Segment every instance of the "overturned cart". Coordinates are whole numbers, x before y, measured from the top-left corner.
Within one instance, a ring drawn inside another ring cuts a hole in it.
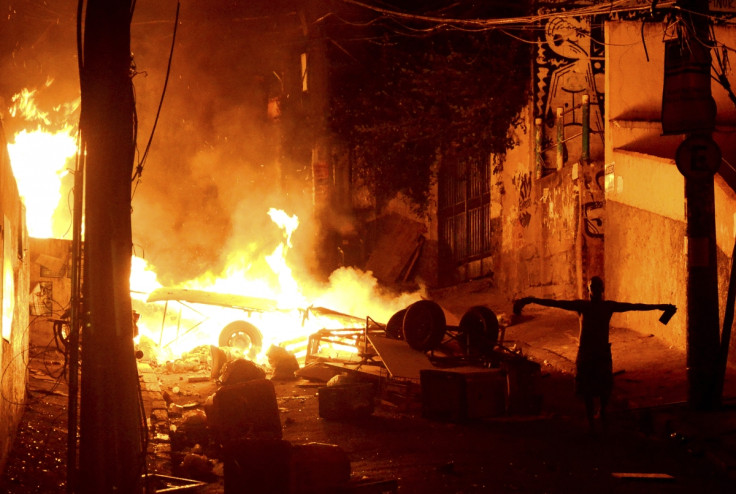
[[[474,306],[467,310],[456,326],[447,324],[444,310],[433,300],[421,300],[395,313],[385,325],[368,318],[362,331],[322,330],[312,335],[308,342],[305,370],[317,363],[330,367],[334,371],[356,375],[363,380],[373,380],[383,400],[401,403],[420,402],[422,414],[428,418],[453,421],[507,415],[540,413],[542,397],[537,387],[541,371],[539,364],[528,359],[519,351],[510,349],[503,340],[504,332],[493,309],[483,306]],[[324,347],[333,349],[341,345],[354,351],[341,354],[325,352]]]

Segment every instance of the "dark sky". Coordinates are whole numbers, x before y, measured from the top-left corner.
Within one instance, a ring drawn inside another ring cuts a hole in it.
[[[135,189],[132,216],[135,252],[155,266],[162,282],[173,283],[193,278],[208,270],[219,271],[227,254],[236,250],[269,255],[282,236],[266,213],[273,206],[301,216],[302,253],[310,252],[308,205],[311,192],[308,182],[298,180],[282,189],[277,178],[278,128],[265,112],[269,96],[296,97],[282,83],[295,77],[288,70],[299,70],[293,58],[301,49],[299,16],[283,2],[267,2],[268,10],[249,8],[253,2],[218,2],[219,10],[214,12],[209,1],[195,0],[182,2],[170,76],[161,114],[139,184]],[[50,108],[79,98],[76,38],[76,1],[0,0],[2,8],[0,50],[0,110],[7,135],[17,132],[21,123],[11,120],[7,113],[11,96],[24,88],[37,90],[37,102],[41,108]],[[134,80],[139,127],[139,159],[148,141],[164,86],[177,4],[175,0],[138,0],[131,28],[131,44],[137,73]],[[303,163],[281,163],[281,167],[299,170]]]

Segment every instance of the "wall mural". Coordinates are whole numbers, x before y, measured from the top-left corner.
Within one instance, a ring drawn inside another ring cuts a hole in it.
[[[535,68],[535,77],[536,87],[534,117],[543,119],[544,125],[543,149],[554,151],[556,134],[555,125],[557,108],[563,108],[565,132],[567,138],[580,133],[582,126],[582,110],[580,106],[583,94],[588,94],[590,98],[590,122],[591,132],[603,139],[604,76],[604,49],[602,19],[591,17],[574,18],[561,15],[548,20],[537,42]],[[554,156],[546,156],[545,160],[546,166],[554,166]],[[573,146],[580,148],[579,140],[577,140]],[[579,152],[566,154],[578,156]],[[571,148],[569,141],[566,147]]]

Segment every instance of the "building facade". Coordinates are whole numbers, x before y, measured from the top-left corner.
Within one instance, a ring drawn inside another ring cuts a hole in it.
[[[606,280],[606,298],[632,302],[677,304],[679,311],[667,326],[659,324],[651,315],[633,312],[614,316],[612,324],[655,335],[683,350],[687,343],[687,294],[688,258],[685,180],[676,163],[677,150],[687,136],[663,131],[662,120],[663,100],[673,96],[665,91],[665,42],[673,37],[673,25],[667,21],[606,19],[602,22],[565,17],[563,23],[551,18],[538,45],[532,101],[527,111],[525,129],[514,129],[520,144],[502,156],[492,156],[490,162],[503,162],[491,173],[491,212],[500,248],[490,261],[496,283],[513,298],[524,294],[562,298],[583,297],[585,283],[594,274]],[[730,273],[731,255],[736,237],[735,146],[731,137],[736,127],[736,103],[715,79],[710,86],[717,110],[713,137],[723,156],[714,179],[719,303],[722,321]],[[716,22],[712,35],[716,47],[712,51],[714,66],[724,68],[723,76],[733,84],[734,77],[724,64],[724,53],[736,43],[736,29],[730,24]]]

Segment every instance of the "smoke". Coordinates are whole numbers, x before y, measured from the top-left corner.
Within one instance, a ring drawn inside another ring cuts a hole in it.
[[[147,261],[163,285],[174,285],[208,275],[215,277],[235,261],[251,267],[253,276],[270,276],[261,261],[283,241],[282,230],[267,216],[270,208],[282,209],[289,215],[298,215],[300,223],[287,258],[297,280],[309,279],[316,261],[316,227],[313,215],[310,160],[315,124],[308,115],[309,96],[302,93],[300,55],[305,49],[300,19],[293,10],[272,8],[266,12],[248,12],[250,2],[233,2],[214,15],[211,2],[195,1],[183,3],[176,33],[170,75],[165,78],[172,47],[177,0],[138,3],[130,28],[138,129],[138,161],[144,157],[142,173],[133,185],[132,220],[134,253]],[[37,96],[40,105],[50,108],[75,102],[79,97],[76,37],[76,0],[60,0],[52,7],[29,1],[12,2],[0,0],[9,16],[0,20],[0,63],[4,76],[0,84],[0,101],[7,110],[11,96],[25,89],[45,88]],[[341,269],[330,277],[331,286],[312,286],[313,294],[327,292],[320,301],[322,305],[385,319],[419,297],[416,293],[406,300],[381,291],[371,273]],[[354,230],[351,217],[331,215],[332,228],[343,233]],[[375,300],[376,307],[352,307],[354,300]],[[21,129],[5,124],[9,135]]]
[[[282,234],[266,215],[273,206],[299,216],[301,224],[293,254],[311,252],[311,192],[309,180],[309,132],[293,132],[310,126],[283,111],[280,119],[273,111],[274,100],[291,107],[291,115],[298,115],[301,96],[299,56],[303,50],[300,21],[294,10],[276,3],[234,2],[219,6],[203,1],[182,2],[168,81],[166,75],[174,35],[176,0],[137,3],[131,26],[131,42],[138,127],[138,160],[142,158],[152,137],[140,180],[133,184],[132,215],[134,254],[145,258],[159,274],[160,282],[171,285],[223,268],[232,250],[245,250],[255,257],[270,254]],[[11,137],[29,124],[7,114],[13,96],[25,89],[36,90],[36,104],[47,111],[79,100],[79,84],[76,38],[77,0],[60,0],[52,3],[0,0],[4,15],[0,21],[0,109],[6,134]],[[286,134],[305,138],[299,141],[283,139]],[[308,256],[297,263],[307,267],[312,262]],[[163,96],[160,115],[155,119]]]
[[[268,114],[269,99],[275,97],[284,100],[291,96],[282,86],[293,49],[285,39],[275,45],[259,19],[210,16],[195,5],[185,4],[182,9],[169,79],[153,141],[133,203],[133,226],[136,244],[141,246],[149,263],[155,266],[164,284],[173,284],[196,277],[206,272],[219,273],[229,261],[232,251],[256,258],[269,254],[281,239],[281,232],[267,216],[268,208],[275,207],[299,216],[305,229],[311,212],[305,180],[292,183],[285,179],[291,170],[305,167],[283,156],[282,122]],[[142,144],[153,127],[155,114],[165,82],[164,76],[173,34],[173,8],[171,22],[134,21],[132,35],[137,71],[135,81]],[[298,246],[301,252],[308,252],[312,245]]]
[[[316,290],[312,298],[315,306],[319,306],[337,309],[345,313],[361,317],[368,316],[377,322],[385,324],[393,314],[419,300],[428,296],[424,287],[414,293],[396,293],[379,285],[372,273],[350,268],[339,268],[330,275],[328,286],[318,287],[312,287]]]

